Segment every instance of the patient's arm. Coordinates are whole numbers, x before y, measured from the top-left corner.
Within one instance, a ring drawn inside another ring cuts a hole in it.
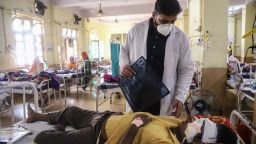
[[[119,142],[119,144],[130,144],[134,141],[133,140],[137,133],[140,127],[142,127],[146,125],[151,121],[153,120],[146,115],[144,114],[139,114],[134,117],[133,121],[130,126],[128,130],[126,132],[122,137]]]

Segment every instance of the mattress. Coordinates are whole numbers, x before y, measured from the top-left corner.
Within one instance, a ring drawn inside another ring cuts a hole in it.
[[[24,90],[23,88],[24,84],[23,86],[22,83],[26,84],[25,83],[21,81],[22,82],[13,82],[11,83],[16,83],[16,84],[20,83],[21,85],[14,86],[13,89],[13,93],[22,94],[24,93],[29,94],[33,94],[33,92],[34,88],[31,86],[29,86],[27,85]],[[41,86],[44,94],[44,90],[46,90],[46,84],[41,85],[35,84],[38,90],[40,90],[40,88]],[[0,87],[3,86],[7,86],[8,84],[8,82],[2,82],[4,81],[0,82]],[[9,90],[8,90],[9,92],[11,91]],[[32,83],[31,81],[30,83]]]
[[[74,74],[75,73],[69,73],[67,74],[55,74],[58,76],[64,78],[72,78]]]

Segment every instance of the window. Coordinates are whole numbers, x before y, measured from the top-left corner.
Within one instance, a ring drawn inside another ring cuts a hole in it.
[[[17,63],[19,66],[30,65],[31,65],[34,59],[34,58],[39,57],[42,61],[43,59],[43,26],[42,21],[20,17],[13,19],[13,28],[15,40],[15,54]]]
[[[104,53],[103,42],[98,40],[91,40],[89,46],[90,57],[94,60],[101,60],[99,59],[105,55],[103,55]]]
[[[77,59],[78,55],[78,33],[76,29],[64,28],[62,30],[62,35],[64,39],[64,45],[66,52],[66,59],[69,60],[69,57],[76,57]]]
[[[104,48],[103,43],[104,42],[100,41],[99,42],[98,35],[97,31],[93,30],[92,30],[89,35],[89,51],[90,59],[91,57],[93,61],[95,60],[97,60],[95,61],[100,60],[101,56],[102,58],[104,53]]]
[[[111,34],[111,41],[114,42],[118,43],[122,45],[124,45],[126,41],[127,37],[127,33],[123,33],[119,34]]]

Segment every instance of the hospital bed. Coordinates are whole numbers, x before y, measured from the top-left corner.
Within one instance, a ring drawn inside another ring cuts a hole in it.
[[[228,75],[227,81],[227,85],[229,88],[236,89],[236,85],[237,87],[239,83],[242,78],[243,82],[249,81],[253,79],[254,78],[256,73],[255,71],[256,71],[255,67],[256,65],[254,64],[248,64],[244,65],[244,64],[237,63],[234,65],[237,65],[237,70],[235,70],[235,73]]]
[[[58,70],[56,71],[47,71],[47,72],[56,74],[56,77],[57,75],[60,79],[61,77],[60,86],[60,91],[64,90],[62,91],[64,91],[64,96],[66,99],[67,95],[68,88],[70,88],[73,84],[73,78],[75,77],[76,73],[72,71]]]
[[[230,120],[232,127],[236,127],[236,124],[240,121],[250,130],[253,136],[256,136],[256,128],[255,123],[251,122],[245,115],[240,112],[236,110],[233,110],[231,113]],[[239,140],[241,144],[245,144],[244,140],[242,139],[238,133],[236,133]],[[253,143],[252,141],[251,143]]]
[[[26,94],[30,94],[34,95],[34,97],[35,111],[39,111],[39,99],[41,102],[42,110],[44,113],[45,109],[46,109],[53,105],[57,102],[56,99],[55,89],[51,88],[49,83],[51,79],[49,78],[50,79],[45,79],[41,81],[37,82],[33,80],[29,81],[12,81],[9,79],[7,80],[9,81],[0,81],[0,87],[1,89],[5,89],[12,90],[12,93],[17,94],[22,94],[23,96],[23,119],[27,118],[26,117]],[[52,90],[53,92],[55,103],[51,104],[51,94]],[[46,94],[48,98],[48,106],[46,103],[43,94]],[[4,73],[9,78],[11,78],[9,77],[7,72],[1,72]],[[61,100],[62,100],[61,93],[59,93],[60,99]],[[66,95],[64,99],[65,101],[65,105],[66,103]]]
[[[66,103],[67,92],[72,86],[76,86],[76,92],[78,104],[79,102],[78,96],[79,94],[79,87],[84,87],[82,86],[88,87],[86,86],[90,85],[90,91],[92,91],[91,77],[91,73],[89,76],[88,74],[88,70],[91,70],[85,67],[87,66],[85,66],[81,69],[83,70],[78,70],[78,67],[75,71],[67,70],[49,70],[46,72],[53,74],[54,74],[60,78],[61,78],[60,85],[60,91],[64,91],[65,103],[65,107],[67,102]],[[82,81],[86,79],[89,79],[89,83],[83,84]],[[89,62],[91,61],[87,61],[85,62]]]
[[[236,91],[237,101],[237,110],[233,110],[230,117],[230,120],[233,126],[239,122],[239,121],[243,123],[252,133],[252,143],[255,143],[256,141],[254,139],[256,136],[256,78],[255,71],[251,68],[256,65],[253,62],[252,64],[248,64],[244,67],[249,67],[249,71],[246,72],[246,74],[243,70],[242,72],[236,88],[237,92]]]
[[[244,38],[252,35],[252,46],[248,47],[245,56],[245,65],[243,68],[244,70],[244,67],[249,67],[249,71],[247,73],[247,81],[244,81],[243,71],[242,69],[242,74],[241,78],[239,82],[237,93],[237,110],[232,111],[231,116],[231,122],[235,124],[238,120],[242,121],[248,129],[250,129],[252,133],[251,143],[256,143],[256,69],[256,65],[255,61],[256,57],[255,52],[255,42],[253,37],[253,33],[256,32],[252,30],[244,36],[242,37]],[[247,53],[249,49],[252,49],[252,54],[254,58],[254,59],[253,63],[246,63],[246,61]],[[249,109],[243,107],[243,104],[248,104],[251,109],[247,110]],[[253,23],[253,27],[255,30],[256,23],[256,15]],[[253,117],[248,117],[248,116],[252,116]]]
[[[83,62],[77,61],[77,68],[74,70],[62,70],[64,69],[52,71],[54,73],[58,76],[61,77],[68,79],[75,79],[75,81],[78,87],[79,86],[84,86],[80,84],[79,85],[79,81],[83,79],[83,78],[90,77],[92,74],[91,66],[91,62],[88,60],[84,60]]]
[[[110,100],[110,104],[112,104],[112,94],[115,92],[122,92],[119,86],[118,82],[105,82],[102,75],[100,76],[99,74],[96,78],[95,91],[96,89],[96,111],[98,111],[100,106],[109,100]],[[101,97],[101,92],[103,93],[103,101],[100,101]]]
[[[35,111],[39,111],[39,102],[38,104],[39,96],[38,91],[35,83],[31,82],[0,82],[0,88],[10,92],[11,89],[11,93],[18,94],[23,94],[23,112],[24,120],[26,117],[26,108],[25,104],[26,100],[26,94],[34,94],[34,101],[35,107]],[[12,100],[13,102],[13,98],[12,96]]]
[[[7,90],[5,89],[1,89],[0,87],[0,117],[3,113],[11,111],[12,115],[12,123],[14,123],[14,106],[13,95],[13,91],[11,90],[10,89],[11,93]],[[0,128],[1,126],[1,120],[0,122]]]
[[[54,127],[54,125],[50,125],[46,122],[39,121],[32,123],[27,123],[23,121],[16,123],[12,126],[17,126],[22,127],[31,131],[31,134],[25,136],[21,138],[17,141],[16,140],[15,144],[34,144],[34,140],[37,135],[41,132],[47,130],[48,130]],[[68,126],[65,128],[65,132],[66,131],[74,130],[74,128],[70,126]],[[236,112],[232,112],[231,120],[233,120],[235,117],[232,116],[237,116],[237,114]],[[237,135],[240,143],[237,144],[246,144],[240,139],[242,138],[238,136],[240,135]],[[242,121],[245,118],[241,118]],[[247,125],[251,127],[249,123]],[[227,136],[226,138],[228,138]]]
[[[86,77],[90,77],[85,74],[87,73],[75,71],[61,70],[56,70],[58,71],[53,71],[49,73],[55,73],[58,77],[62,78],[63,83],[62,83],[61,87],[65,88],[64,87],[64,85],[66,89],[65,90],[65,96],[66,94],[67,88],[70,87],[75,84],[77,88],[77,95],[78,93],[78,88],[84,85],[79,84],[82,79]]]
[[[121,92],[121,90],[118,83],[111,83],[105,82],[101,82],[100,84],[96,86],[96,111],[98,111],[99,107],[100,106],[106,102],[108,100],[110,100],[110,104],[112,104],[112,96],[114,95],[111,95],[115,92]],[[100,92],[103,92],[104,98],[104,100],[100,102]]]

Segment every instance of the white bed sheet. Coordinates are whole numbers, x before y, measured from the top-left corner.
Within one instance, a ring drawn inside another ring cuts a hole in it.
[[[38,111],[39,109],[38,99],[39,99],[37,87],[35,83],[26,81],[12,82],[3,81],[1,82],[0,83],[0,87],[3,88],[11,90],[12,88],[12,92],[15,93],[24,94],[22,95],[27,94],[33,94],[34,92],[34,97],[35,111]],[[26,87],[31,87],[31,89],[26,89]],[[20,89],[21,88],[23,89]]]
[[[66,74],[55,74],[58,76],[62,78],[70,78],[76,73],[70,73]]]

